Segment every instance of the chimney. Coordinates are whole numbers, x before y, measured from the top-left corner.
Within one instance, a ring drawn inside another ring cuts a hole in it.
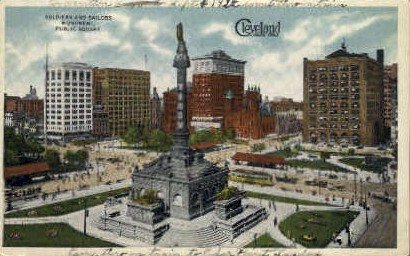
[[[384,50],[382,49],[378,49],[377,52],[377,62],[378,62],[382,65],[384,65]]]

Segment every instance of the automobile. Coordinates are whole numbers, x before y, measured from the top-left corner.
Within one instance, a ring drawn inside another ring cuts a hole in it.
[[[359,145],[358,147],[357,145],[357,149],[363,149],[365,147],[363,145]]]
[[[340,146],[342,148],[347,148],[348,146],[348,144],[346,143],[341,143]]]

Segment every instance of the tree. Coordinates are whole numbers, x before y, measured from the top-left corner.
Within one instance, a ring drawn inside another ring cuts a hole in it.
[[[50,149],[47,149],[45,153],[44,159],[48,164],[50,166],[51,170],[56,171],[58,170],[61,164],[60,153],[59,155],[58,151]]]
[[[147,142],[146,147],[158,151],[167,151],[169,150],[171,145],[172,145],[172,137],[168,134],[160,130],[156,129],[154,130],[153,130],[149,133]]]
[[[20,159],[16,152],[13,150],[6,148],[5,147],[4,158],[4,162],[5,166],[9,166],[18,165],[20,164]]]
[[[259,152],[265,149],[266,147],[264,143],[259,143],[252,145],[251,151],[254,152]]]
[[[87,150],[83,149],[79,150],[76,153],[78,164],[79,167],[81,168],[85,168],[86,166],[86,164],[89,158],[89,154]]]
[[[128,128],[125,134],[124,133],[123,140],[129,145],[131,145],[137,143],[141,138],[141,131],[138,129],[134,127],[129,127],[131,128]]]
[[[329,159],[331,155],[330,152],[322,151],[321,150],[320,156],[323,161],[326,162],[326,159]]]
[[[348,155],[351,156],[355,155],[355,149],[351,148],[348,150]]]
[[[235,131],[233,129],[230,129],[226,130],[224,135],[225,137],[225,139],[230,140],[236,139],[235,138]]]

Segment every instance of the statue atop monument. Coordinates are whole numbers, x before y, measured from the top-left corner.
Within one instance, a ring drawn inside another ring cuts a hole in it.
[[[177,26],[177,38],[178,42],[182,42],[183,40],[183,27],[182,23],[179,23]]]

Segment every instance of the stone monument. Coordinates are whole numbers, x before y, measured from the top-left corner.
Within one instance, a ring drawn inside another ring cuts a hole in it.
[[[163,154],[156,160],[146,165],[140,170],[137,168],[133,171],[132,178],[132,198],[140,196],[147,190],[154,190],[164,205],[164,215],[170,216],[176,218],[189,220],[202,215],[214,209],[214,203],[216,194],[226,186],[228,182],[228,172],[227,168],[220,168],[205,159],[203,153],[193,151],[189,146],[189,131],[187,125],[187,81],[186,83],[187,70],[190,66],[190,61],[183,36],[183,28],[181,22],[177,26],[177,35],[178,45],[173,65],[177,70],[177,91],[178,95],[177,110],[177,124],[174,136],[174,140],[171,152]]]

